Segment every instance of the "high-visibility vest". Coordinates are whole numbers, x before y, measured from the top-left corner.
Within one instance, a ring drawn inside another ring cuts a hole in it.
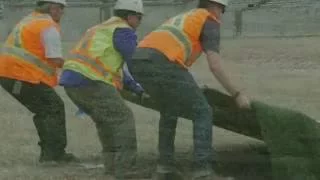
[[[181,65],[186,68],[191,66],[202,53],[202,48],[200,42],[200,36],[204,25],[207,19],[210,18],[219,23],[221,22],[218,19],[207,11],[208,10],[197,8],[199,9],[194,9],[176,16],[170,19],[163,24],[155,30],[147,35],[138,45],[138,47],[145,48],[152,48],[157,50],[163,53],[170,61],[175,62]]]
[[[41,33],[46,29],[50,27],[55,27],[60,33],[60,29],[57,23],[54,22],[50,15],[34,12],[22,19],[15,27],[8,37],[6,41],[1,49],[0,56],[0,76],[27,82],[34,84],[42,83],[46,84],[51,87],[57,86],[57,71],[58,65],[53,62],[49,61],[45,56],[45,51],[41,37]]]
[[[77,44],[71,51],[65,63],[64,62],[63,70],[71,70],[79,73],[92,80],[97,81],[101,81],[105,83],[110,84],[119,89],[123,87],[122,83],[123,73],[123,69],[122,71],[124,61],[120,53],[114,48],[113,43],[113,38],[114,32],[116,28],[132,28],[123,19],[116,17],[112,17],[103,23],[93,27],[89,29]],[[102,47],[108,47],[106,48],[100,48]]]

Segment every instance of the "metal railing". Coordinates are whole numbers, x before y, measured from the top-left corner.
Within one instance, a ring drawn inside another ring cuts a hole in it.
[[[318,33],[320,17],[314,6],[319,1],[313,0],[240,0],[238,1],[233,1],[224,16],[221,33],[223,37],[258,37],[256,36],[271,37],[298,36],[318,36]],[[114,2],[109,1],[105,3],[98,1],[69,1],[66,11],[66,15],[62,23],[62,28],[67,39],[78,39],[86,29],[104,20],[112,15],[112,9]],[[160,24],[165,19],[189,8],[194,8],[193,3],[190,7],[183,0],[177,1],[156,1],[148,0],[144,2],[146,14],[141,26],[138,31],[139,35],[142,36]],[[6,11],[8,14],[3,22],[7,23],[9,28],[26,13],[25,12],[31,10],[35,6],[34,1],[30,2],[15,2],[5,3],[5,7],[13,10]]]

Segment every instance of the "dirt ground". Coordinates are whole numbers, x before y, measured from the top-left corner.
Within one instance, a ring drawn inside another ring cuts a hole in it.
[[[226,68],[234,81],[247,92],[250,97],[275,105],[283,106],[304,112],[315,119],[319,119],[320,100],[319,65],[318,60],[320,56],[319,51],[319,38],[273,39],[257,39],[223,40],[221,49],[225,68]],[[32,114],[22,106],[0,89],[1,99],[1,106],[0,110],[1,116],[0,139],[0,180],[25,179],[30,180],[55,179],[59,180],[92,179],[109,179],[103,175],[103,168],[87,169],[83,167],[73,166],[46,167],[40,166],[37,162],[39,151],[37,144],[38,138],[32,122]],[[270,180],[270,169],[264,153],[263,143],[250,138],[214,127],[214,157],[216,170],[221,174],[236,176],[240,180]],[[83,162],[100,164],[99,154],[101,150],[94,125],[90,119],[77,119],[74,115],[76,108],[65,95],[61,88],[56,89],[65,100],[67,112],[68,144],[68,151],[75,153]],[[155,164],[157,141],[158,113],[129,103],[135,115],[139,144],[139,152],[143,168],[151,172]],[[184,172],[189,172],[192,158],[192,125],[190,121],[181,119],[178,126],[176,142],[176,154],[178,163]],[[190,70],[201,85],[206,85],[223,90],[215,79],[211,76],[204,57]],[[67,49],[71,43],[65,43]]]

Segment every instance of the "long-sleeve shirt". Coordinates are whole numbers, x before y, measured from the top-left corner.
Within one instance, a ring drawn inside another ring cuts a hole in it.
[[[113,44],[116,50],[120,53],[124,60],[123,74],[124,76],[123,80],[124,88],[132,91],[138,94],[140,94],[144,91],[140,84],[135,81],[130,72],[132,59],[131,58],[136,48],[137,44],[137,37],[134,30],[133,30],[129,28],[117,28],[114,33],[113,40]],[[88,85],[91,81],[87,78],[81,74],[73,71],[71,70],[64,70],[60,78],[60,85],[64,86],[73,87],[77,87],[84,86]]]

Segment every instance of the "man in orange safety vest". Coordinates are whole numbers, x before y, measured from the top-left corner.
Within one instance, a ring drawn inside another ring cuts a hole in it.
[[[206,56],[210,69],[213,74],[233,98],[240,108],[250,108],[250,101],[231,81],[221,66],[221,59],[219,54],[220,36],[220,25],[221,17],[225,10],[225,8],[228,4],[228,0],[199,0],[199,7],[178,15],[170,19],[142,39],[138,46],[138,48],[133,56],[131,73],[134,77],[157,103],[160,108],[159,137],[159,160],[156,173],[158,179],[182,179],[181,173],[177,173],[174,166],[174,144],[178,115],[182,113],[189,113],[189,117],[193,117],[194,159],[194,170],[192,176],[193,180],[225,179],[216,175],[212,169],[212,110],[205,97],[188,70],[203,52]]]
[[[10,94],[30,111],[34,114],[33,120],[39,136],[39,145],[41,149],[40,162],[46,162],[50,161],[61,162],[65,162],[78,161],[74,155],[65,152],[67,142],[66,137],[66,128],[64,103],[54,89],[58,81],[57,73],[58,69],[62,67],[64,61],[61,50],[60,29],[59,23],[66,4],[66,0],[38,0],[36,10],[25,17],[13,28],[6,41],[1,49],[0,58],[0,85]]]

